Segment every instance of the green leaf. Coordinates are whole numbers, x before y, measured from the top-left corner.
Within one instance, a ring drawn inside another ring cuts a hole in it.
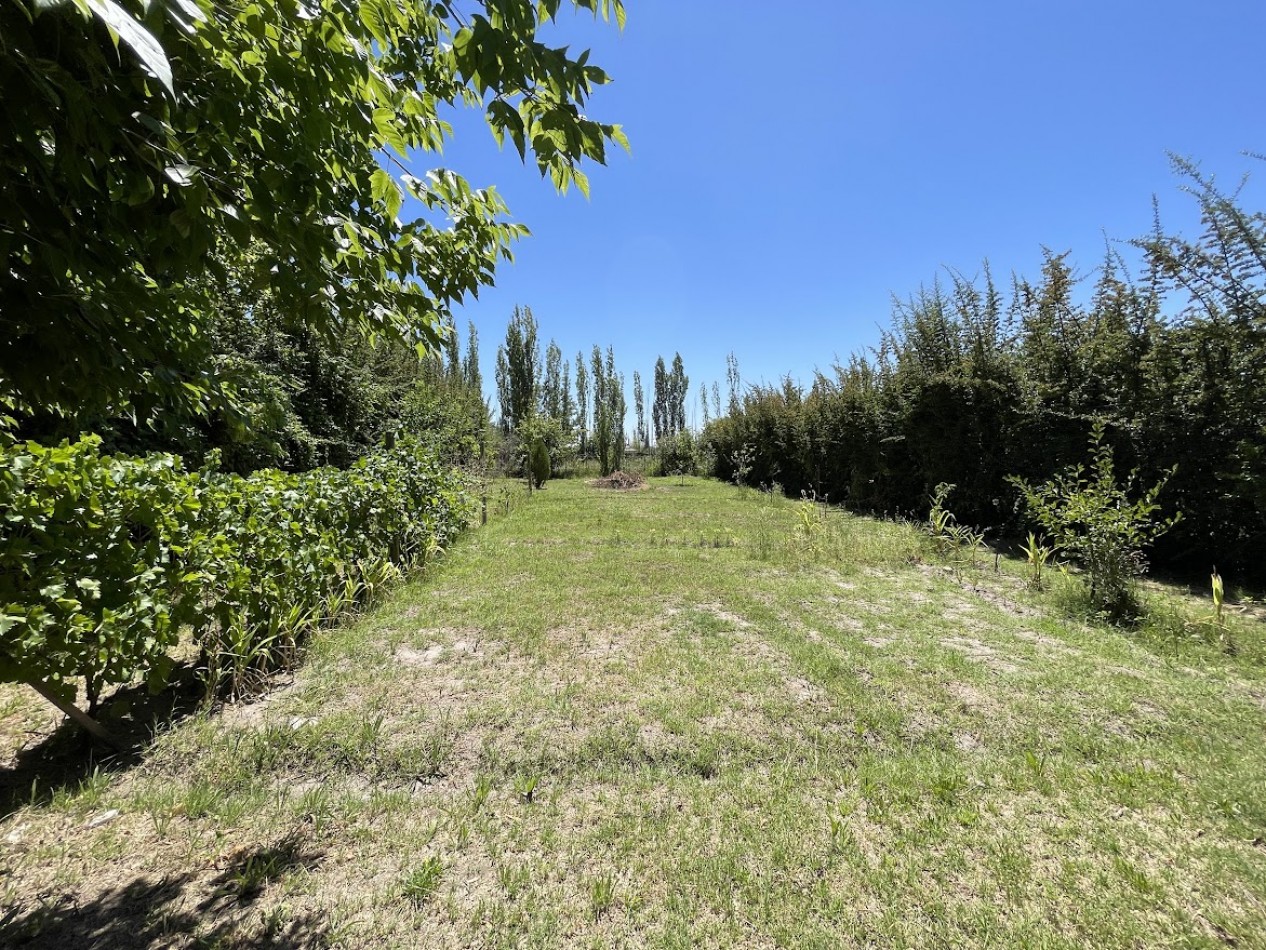
[[[170,95],[175,95],[171,65],[159,42],[151,33],[113,0],[85,0],[88,6],[96,16],[104,22],[112,33],[129,46],[149,72],[162,83]]]

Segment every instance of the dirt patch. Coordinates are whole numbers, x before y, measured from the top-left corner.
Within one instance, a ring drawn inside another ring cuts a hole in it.
[[[646,480],[642,475],[635,473],[626,473],[622,471],[617,471],[605,477],[593,480],[588,483],[591,487],[623,491],[643,489],[647,486]]]
[[[876,649],[882,649],[890,645],[895,642],[895,638],[883,637],[870,637],[862,639],[864,644]]]
[[[743,631],[751,629],[753,624],[734,612],[726,610],[722,605],[714,603],[698,604],[698,609],[732,626],[738,630]]]
[[[424,650],[417,650],[410,647],[402,646],[396,649],[393,656],[397,662],[410,666],[434,666],[444,657],[445,649],[443,645],[436,644]]]
[[[792,678],[787,680],[787,688],[795,700],[800,703],[812,702],[823,698],[824,694],[818,686],[802,678]]]
[[[983,746],[982,742],[974,733],[968,732],[954,732],[952,740],[954,745],[959,751],[966,752],[972,752],[980,750]]]
[[[971,661],[984,664],[999,672],[1012,673],[1018,671],[1019,667],[1011,661],[1001,657],[990,647],[972,638],[958,637],[950,637],[939,640],[942,645],[961,654]]]
[[[1082,656],[1084,651],[1068,645],[1062,641],[1042,634],[1032,630],[1025,629],[1013,633],[1016,637],[1039,646],[1049,653],[1070,656]]]
[[[1137,699],[1133,701],[1131,709],[1135,714],[1144,719],[1159,723],[1165,723],[1169,721],[1169,717],[1163,709],[1155,704],[1145,699]]]
[[[997,708],[996,702],[990,697],[986,695],[972,685],[958,681],[950,681],[945,684],[945,689],[956,702],[966,711],[988,711]]]

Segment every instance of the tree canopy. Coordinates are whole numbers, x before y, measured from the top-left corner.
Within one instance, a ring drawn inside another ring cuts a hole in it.
[[[628,146],[618,126],[593,121],[581,110],[607,75],[582,53],[551,47],[542,33],[564,5],[562,0],[283,0],[277,3],[214,4],[209,0],[0,0],[0,257],[0,415],[22,416],[36,409],[69,414],[168,408],[204,412],[217,390],[204,358],[206,320],[217,294],[217,262],[250,245],[254,278],[286,316],[313,332],[333,336],[355,327],[368,335],[435,347],[452,304],[491,281],[497,263],[527,228],[506,219],[507,207],[493,189],[476,189],[451,169],[414,169],[415,156],[438,152],[451,129],[442,116],[449,105],[481,109],[499,143],[507,139],[560,189],[588,187],[579,165],[585,158],[603,162],[609,141]],[[571,7],[623,23],[621,0],[571,0]]]

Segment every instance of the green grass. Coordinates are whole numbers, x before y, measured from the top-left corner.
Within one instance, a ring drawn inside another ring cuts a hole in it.
[[[627,494],[595,490],[581,480],[556,481],[467,537],[443,564],[353,624],[316,639],[294,684],[258,703],[184,721],[160,737],[139,765],[36,800],[0,823],[7,860],[2,899],[15,913],[1,934],[59,947],[93,916],[130,921],[129,935],[154,946],[238,945],[279,933],[301,946],[1008,947],[1266,947],[1266,673],[1260,621],[1236,620],[1233,657],[1191,620],[1207,608],[1175,589],[1148,585],[1155,621],[1132,633],[1069,618],[1077,580],[1053,573],[1054,590],[1029,592],[1020,560],[943,568],[913,528],[818,511],[705,480],[668,478]],[[117,896],[135,883],[168,880],[165,892],[130,904]],[[94,829],[87,822],[109,808],[121,815]]]

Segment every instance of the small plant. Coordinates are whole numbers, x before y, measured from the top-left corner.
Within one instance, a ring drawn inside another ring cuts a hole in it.
[[[1091,608],[1115,623],[1132,618],[1138,609],[1132,580],[1147,571],[1143,549],[1177,522],[1181,514],[1156,521],[1157,499],[1173,470],[1135,501],[1130,499],[1133,475],[1122,486],[1116,479],[1113,451],[1105,442],[1105,425],[1096,421],[1090,439],[1091,463],[1066,469],[1044,484],[1034,486],[1019,478],[1008,479],[1021,491],[1029,512],[1053,540],[1056,548],[1077,560],[1084,570]]]
[[[514,783],[515,792],[519,799],[525,804],[531,804],[534,799],[534,795],[540,781],[540,775],[533,775],[529,776],[519,776],[515,778]]]
[[[1033,532],[1029,532],[1026,545],[1022,549],[1026,556],[1030,571],[1029,584],[1030,588],[1036,591],[1041,591],[1043,587],[1042,573],[1052,552],[1051,547],[1040,544]]]
[[[1204,627],[1212,627],[1216,635],[1220,648],[1227,653],[1235,653],[1235,645],[1231,638],[1230,625],[1228,621],[1223,581],[1215,566],[1211,575],[1211,589],[1214,608],[1212,614],[1203,617],[1196,621],[1196,625]]]
[[[772,557],[775,545],[775,536],[774,529],[777,518],[776,503],[772,498],[768,503],[761,504],[755,520],[755,542],[754,547],[757,558],[763,561],[768,561]]]
[[[437,890],[443,875],[444,868],[439,858],[433,855],[404,877],[401,884],[401,889],[404,896],[413,903],[420,906],[428,902]]]
[[[607,872],[593,879],[590,888],[591,905],[595,921],[599,919],[607,913],[614,904],[615,900],[615,878],[611,872]]]
[[[472,814],[476,814],[481,811],[487,800],[490,794],[492,786],[491,779],[487,776],[479,776],[476,781],[472,794],[471,807]]]
[[[827,526],[825,512],[814,500],[802,494],[802,499],[796,508],[796,520],[793,531],[793,539],[801,553],[811,559],[816,559],[821,555]]]
[[[275,850],[251,855],[233,870],[229,879],[229,883],[239,896],[248,897],[257,893],[269,882],[281,876],[287,865],[287,855]]]
[[[742,487],[746,485],[751,472],[756,448],[751,443],[744,443],[741,447],[735,450],[730,457],[733,468],[733,480],[736,485]]]
[[[969,566],[974,569],[978,563],[980,553],[985,550],[984,531],[978,531],[968,526],[959,524],[955,515],[944,504],[956,485],[949,483],[939,483],[931,496],[931,507],[924,528],[931,540],[938,559],[950,564],[956,576],[960,575],[963,568]]]

